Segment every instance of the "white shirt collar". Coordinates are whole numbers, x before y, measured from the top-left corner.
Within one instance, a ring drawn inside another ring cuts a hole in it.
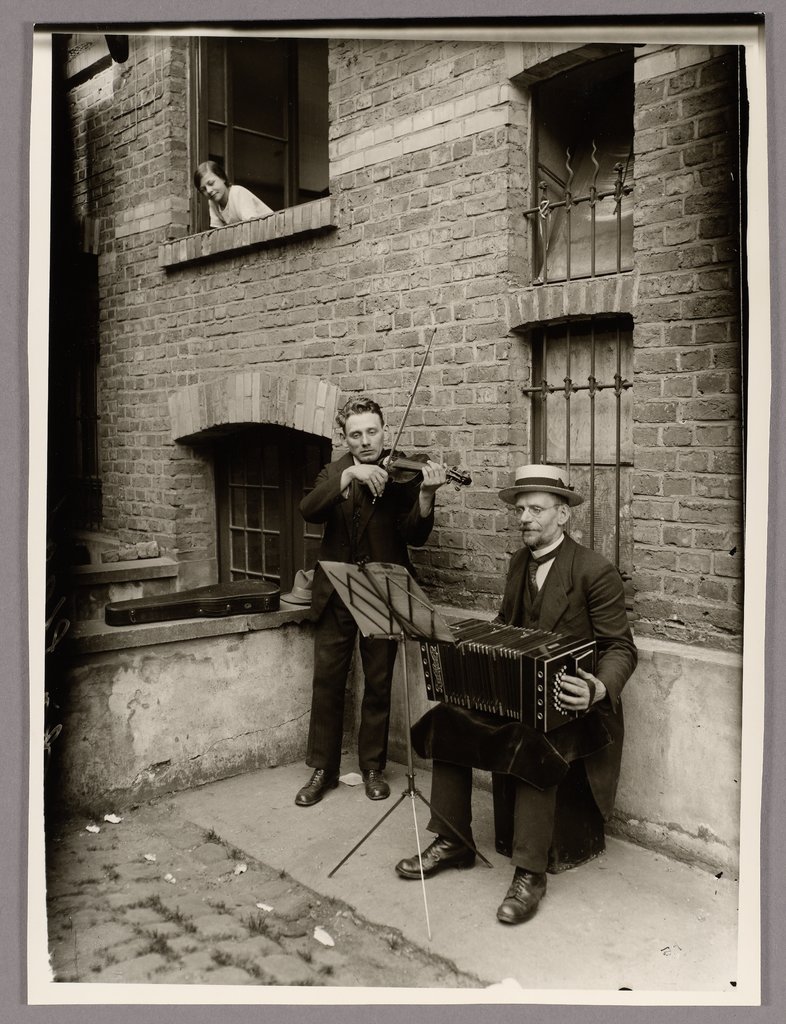
[[[530,551],[534,556],[540,560],[548,553],[557,549],[564,539],[564,534],[561,534],[559,538],[551,544],[545,547],[537,549],[537,551]]]

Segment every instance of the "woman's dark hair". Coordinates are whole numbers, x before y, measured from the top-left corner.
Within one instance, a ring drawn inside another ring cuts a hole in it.
[[[230,185],[226,172],[220,164],[212,160],[208,160],[199,164],[194,173],[193,179],[195,188],[199,191],[201,186],[201,181],[204,176],[208,174],[213,174],[220,178],[226,185]]]
[[[384,426],[384,417],[381,409],[377,402],[367,396],[360,396],[348,400],[338,413],[336,417],[336,423],[344,433],[346,420],[351,416],[367,413],[372,413],[379,416],[381,424]]]

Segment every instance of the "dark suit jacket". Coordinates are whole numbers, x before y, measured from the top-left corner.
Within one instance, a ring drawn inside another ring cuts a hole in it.
[[[598,660],[595,674],[605,685],[609,697],[595,705],[594,713],[600,714],[613,742],[585,759],[588,777],[599,809],[607,818],[611,813],[616,792],[624,731],[620,693],[637,665],[637,655],[626,613],[623,584],[618,570],[601,555],[579,544],[566,535],[551,568],[543,595],[539,623],[539,628],[584,639],[595,639],[598,647]],[[522,625],[524,584],[530,555],[529,548],[523,547],[512,555],[499,618],[509,624]]]
[[[403,485],[388,483],[382,495],[373,503],[368,487],[358,486],[359,515],[357,523],[354,552],[352,548],[353,514],[353,500],[344,497],[340,489],[342,472],[353,465],[353,457],[348,452],[336,461],[328,464],[320,472],[313,488],[300,504],[300,511],[305,521],[325,524],[319,558],[326,561],[355,562],[362,559],[372,562],[391,562],[412,569],[407,550],[407,545],[420,546],[426,542],[434,525],[433,512],[425,518],[421,518],[418,504],[419,482]],[[318,564],[313,578],[311,614],[313,619],[319,618],[334,588]]]

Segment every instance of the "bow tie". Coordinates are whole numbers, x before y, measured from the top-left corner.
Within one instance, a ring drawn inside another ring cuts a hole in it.
[[[558,554],[561,545],[560,545],[543,555],[537,556],[534,552],[530,551],[530,564],[538,566],[554,559]]]

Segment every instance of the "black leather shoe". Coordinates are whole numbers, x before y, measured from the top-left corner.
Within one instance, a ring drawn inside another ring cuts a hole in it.
[[[447,868],[471,868],[475,862],[475,852],[467,847],[461,841],[455,841],[441,836],[437,837],[421,854],[424,877],[430,877]],[[417,879],[421,877],[419,860],[417,856],[402,860],[396,865],[395,870],[401,877],[409,879]]]
[[[547,878],[545,873],[534,873],[518,867],[515,871],[513,880],[502,903],[497,909],[497,917],[500,922],[508,924],[518,924],[523,922],[533,915],[540,901],[546,892]]]
[[[390,789],[382,770],[378,769],[362,770],[362,775],[364,782],[366,796],[372,800],[378,800],[387,799],[390,795]]]
[[[305,807],[312,806],[320,801],[328,789],[335,788],[338,784],[338,774],[330,773],[324,769],[316,769],[307,785],[299,790],[295,798],[296,805]]]

